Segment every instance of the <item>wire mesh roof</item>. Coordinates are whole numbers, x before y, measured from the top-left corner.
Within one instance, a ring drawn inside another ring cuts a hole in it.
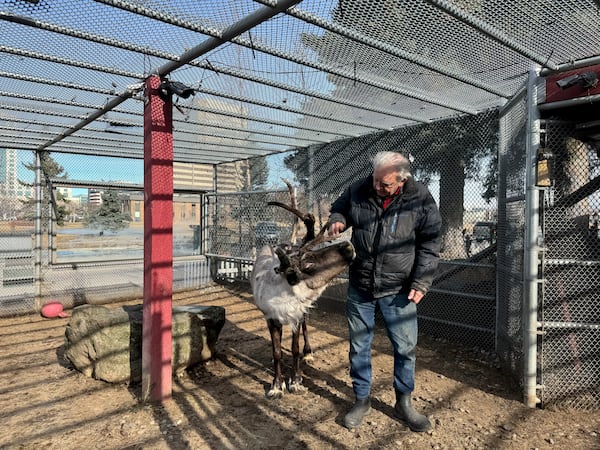
[[[193,87],[195,95],[174,100],[174,152],[176,161],[218,164],[466,114],[473,114],[502,105],[520,89],[533,66],[557,70],[569,68],[576,61],[597,57],[600,52],[600,0],[255,0],[0,0],[0,147],[135,158],[143,158],[143,81],[154,74]]]

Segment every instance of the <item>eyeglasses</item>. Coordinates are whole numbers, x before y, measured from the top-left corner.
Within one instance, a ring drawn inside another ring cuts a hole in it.
[[[391,188],[392,187],[398,183],[386,183],[378,181],[375,181],[374,184],[375,186],[379,186],[385,189]]]

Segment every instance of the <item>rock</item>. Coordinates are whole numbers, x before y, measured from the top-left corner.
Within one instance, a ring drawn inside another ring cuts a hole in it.
[[[65,357],[73,364],[75,368],[87,376],[113,383],[136,383],[141,381],[142,360],[142,304],[115,308],[109,308],[97,305],[84,305],[74,308],[65,330]],[[213,357],[218,336],[225,322],[225,309],[217,306],[173,306],[172,319],[172,363],[173,373],[177,374],[190,367]]]
[[[506,431],[510,432],[514,430],[515,429],[515,425],[512,423],[508,422],[501,425],[501,428]]]

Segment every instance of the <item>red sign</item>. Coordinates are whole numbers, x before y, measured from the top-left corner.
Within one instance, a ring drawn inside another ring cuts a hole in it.
[[[600,94],[600,64],[551,75],[546,77],[546,98],[544,103],[548,103],[588,96]]]

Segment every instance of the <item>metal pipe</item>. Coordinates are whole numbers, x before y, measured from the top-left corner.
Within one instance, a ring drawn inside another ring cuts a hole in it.
[[[549,68],[545,68],[540,71],[540,76],[545,76],[559,72],[563,72],[593,65],[600,64],[600,56],[596,56],[592,57],[557,65],[555,71]]]
[[[486,301],[493,302],[497,299],[495,295],[487,295],[470,293],[461,291],[454,290],[442,289],[433,287],[428,290],[428,292],[435,293],[452,296],[456,296],[465,299],[481,300]]]
[[[488,333],[493,333],[493,329],[486,328],[468,324],[451,321],[419,314],[419,320],[423,320],[442,324],[447,325],[454,326],[458,328],[466,329],[476,331]]]
[[[596,94],[583,97],[578,97],[565,100],[547,103],[541,104],[538,107],[540,111],[545,111],[563,108],[568,107],[585,105],[596,104],[600,103],[600,94]]]
[[[39,146],[38,151],[43,150],[71,135],[78,131],[102,116],[133,96],[136,92],[142,88],[141,85],[138,90],[133,87],[129,88],[125,91],[119,94],[114,98],[107,102],[105,106],[93,112],[86,118],[77,124],[61,133],[53,139]]]
[[[163,77],[193,60],[220,46],[263,22],[284,11],[294,5],[300,3],[301,0],[279,0],[274,7],[266,6],[258,9],[225,29],[222,33],[220,37],[210,37],[199,45],[183,53],[177,61],[170,61],[152,71],[150,75],[154,74]]]
[[[502,106],[499,110],[499,114],[500,118],[501,118],[515,107],[515,105],[524,99],[526,92],[527,83],[525,82],[521,88],[515,93],[511,99]]]
[[[526,194],[525,217],[524,254],[524,272],[523,315],[524,331],[523,335],[525,403],[529,407],[535,407],[540,401],[537,396],[537,339],[538,307],[538,257],[540,249],[538,240],[541,236],[539,210],[539,190],[536,185],[535,179],[536,175],[537,151],[540,141],[540,126],[539,111],[537,105],[537,88],[538,70],[529,70],[527,96],[527,111],[528,123],[526,147]]]
[[[314,214],[318,217],[318,224],[319,228],[322,227],[322,222],[320,214],[317,214],[315,200],[315,191],[314,193],[315,185],[315,150],[314,146],[309,146],[307,152],[306,152],[308,160],[308,178],[307,182],[306,191],[308,198],[308,209]]]
[[[39,151],[35,151],[35,207],[34,230],[34,268],[35,290],[35,307],[36,311],[40,311],[42,306],[42,273],[41,269],[42,257],[41,239],[42,233],[42,179],[41,156]]]
[[[587,323],[565,322],[542,322],[538,325],[546,329],[565,329],[588,330],[600,330],[600,324]]]
[[[549,67],[553,70],[557,70],[558,66],[549,62],[548,57],[537,54],[519,43],[488,23],[484,22],[473,15],[466,12],[462,9],[445,0],[426,0],[426,2],[450,15],[459,21],[470,26],[489,38],[509,48],[519,54],[543,66]]]

